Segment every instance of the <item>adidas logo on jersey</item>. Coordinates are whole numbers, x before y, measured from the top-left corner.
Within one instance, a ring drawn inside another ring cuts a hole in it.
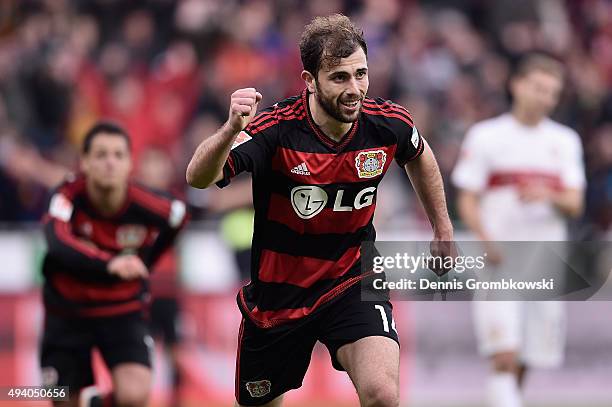
[[[302,175],[311,175],[311,174],[307,167],[305,162],[302,162],[302,163],[292,169],[291,170],[290,172],[295,174]]]

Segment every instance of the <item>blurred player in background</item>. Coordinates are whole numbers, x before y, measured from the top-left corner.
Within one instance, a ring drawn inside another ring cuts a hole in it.
[[[567,239],[566,219],[580,216],[582,211],[585,182],[581,142],[575,131],[548,118],[558,102],[563,88],[564,74],[563,66],[556,60],[543,55],[534,54],[526,57],[521,61],[510,83],[510,90],[513,98],[511,111],[500,116],[475,124],[466,135],[458,163],[452,175],[453,182],[460,190],[458,205],[461,218],[476,236],[484,242],[490,259],[498,263],[505,261],[492,241],[562,241]],[[564,342],[564,314],[562,304],[557,302],[530,302],[478,301],[474,303],[476,332],[481,352],[490,358],[493,370],[489,382],[489,398],[491,407],[518,407],[522,405],[520,389],[527,367],[556,367],[562,362]]]
[[[434,251],[438,253],[443,241],[453,241],[453,231],[447,212],[441,177],[432,151],[418,132],[407,109],[388,101],[366,97],[368,86],[367,48],[361,31],[344,15],[315,18],[306,28],[299,43],[304,70],[301,75],[307,87],[302,93],[278,103],[256,115],[262,95],[253,88],[240,89],[232,93],[228,120],[218,132],[204,140],[197,149],[187,169],[187,180],[193,187],[204,188],[216,182],[222,188],[236,175],[244,171],[252,172],[255,215],[252,255],[252,281],[239,291],[238,304],[244,317],[240,328],[236,375],[236,397],[239,405],[280,406],[284,392],[301,386],[315,343],[319,340],[328,347],[334,368],[348,373],[356,389],[362,406],[399,407],[399,342],[389,299],[362,303],[359,282],[370,274],[361,272],[360,243],[376,239],[372,223],[378,185],[394,159],[408,174],[427,212],[434,231]]]
[[[167,198],[128,181],[132,166],[129,137],[122,128],[112,124],[100,123],[89,130],[83,141],[81,165],[82,175],[68,179],[53,192],[48,209],[43,221],[48,250],[43,263],[45,320],[41,354],[42,377],[45,385],[70,386],[70,401],[57,405],[80,406],[146,406],[151,384],[151,354],[153,343],[143,312],[150,300],[148,285],[149,270],[171,245],[187,219],[185,204],[181,201]],[[112,374],[113,392],[103,397],[92,387],[79,391],[94,384],[90,353],[95,345],[98,349]]]
[[[164,347],[168,358],[171,375],[171,385],[170,406],[174,407],[179,406],[179,393],[181,382],[181,367],[179,363],[179,352],[181,339],[180,332],[179,272],[179,264],[174,247],[170,247],[159,259],[153,268],[150,279],[152,302],[150,309],[151,327],[154,338],[162,338]],[[136,179],[145,186],[161,193],[171,192],[174,196],[181,196],[172,189],[172,183],[175,178],[175,171],[171,158],[164,150],[157,148],[149,148],[142,152],[137,166]]]

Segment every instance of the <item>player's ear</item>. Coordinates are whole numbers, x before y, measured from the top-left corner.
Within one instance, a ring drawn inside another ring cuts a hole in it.
[[[310,93],[314,93],[315,91],[315,77],[309,71],[303,70],[301,74],[301,77],[305,82],[307,88]]]
[[[519,90],[521,82],[521,77],[517,76],[512,76],[514,77],[511,77],[508,83],[508,89],[513,97],[515,97],[515,96]]]
[[[79,167],[81,172],[83,173],[87,173],[88,169],[88,164],[87,155],[85,154],[83,154],[80,159],[79,162]]]
[[[129,152],[128,159],[128,164],[129,172],[130,174],[134,172],[134,161],[132,157],[131,152]]]

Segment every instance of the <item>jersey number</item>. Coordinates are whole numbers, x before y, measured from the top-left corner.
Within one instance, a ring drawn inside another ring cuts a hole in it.
[[[375,309],[379,310],[382,319],[384,331],[388,333],[390,332],[389,327],[389,322],[385,311],[384,306],[376,304],[378,305],[374,305]],[[391,319],[391,329],[392,329],[397,333],[395,321],[393,317]]]

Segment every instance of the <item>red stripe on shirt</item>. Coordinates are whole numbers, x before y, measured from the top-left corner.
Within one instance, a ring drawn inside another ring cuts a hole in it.
[[[303,100],[299,99],[291,105],[286,106],[282,108],[276,108],[272,110],[268,111],[264,111],[250,123],[249,127],[254,127],[258,125],[263,121],[269,118],[274,117],[281,114],[287,114],[292,113],[289,111],[295,110],[295,111],[299,110],[300,105]]]
[[[279,124],[281,120],[290,120],[295,119],[302,120],[305,116],[305,112],[298,114],[293,114],[289,116],[278,116],[272,120],[253,129],[249,131],[252,136],[266,129],[275,125]]]
[[[318,281],[326,279],[334,279],[342,276],[360,259],[360,247],[354,247],[347,249],[339,260],[327,260],[303,256],[295,256],[264,249],[262,250],[258,276],[260,281],[271,283],[283,283],[292,284],[304,288],[308,288]]]
[[[86,235],[83,240],[94,242],[96,246],[113,251],[121,251],[125,249],[135,249],[146,245],[150,245],[154,243],[158,233],[157,229],[138,224],[121,224],[101,219],[91,218],[82,212],[77,212],[73,221],[73,229],[82,231],[83,225],[88,224],[91,229],[91,233]],[[127,242],[126,237],[130,239]],[[128,236],[125,235],[128,231]]]
[[[534,171],[498,171],[490,174],[488,179],[487,188],[491,188],[507,186],[517,186],[542,185],[557,190],[562,190],[563,188],[562,182],[559,175],[549,173]]]
[[[63,194],[67,199],[71,201],[76,195],[84,191],[86,187],[86,181],[84,175],[78,174],[75,180],[71,182],[67,182],[62,185],[57,192]]]
[[[408,110],[402,106],[395,104],[391,102],[387,101],[381,104],[376,103],[375,101],[366,99],[363,103],[365,107],[376,110],[380,110],[384,111],[400,113],[405,116],[412,122],[413,122],[412,116]]]
[[[411,157],[406,160],[409,161],[410,161],[414,159],[419,156],[422,152],[424,148],[424,142],[422,138],[420,138],[419,141],[419,146],[416,153]]]
[[[371,205],[358,209],[353,208],[352,211],[335,211],[331,208],[324,208],[320,213],[309,219],[303,219],[298,216],[293,207],[290,201],[290,197],[284,197],[278,194],[273,193],[270,198],[268,213],[268,220],[277,222],[282,224],[294,231],[301,234],[352,233],[369,224],[374,214],[376,205],[375,200]],[[344,201],[341,206],[351,206],[354,202],[349,203]],[[328,199],[335,199],[335,197],[331,197]]]
[[[54,273],[51,277],[51,281],[54,288],[65,298],[71,301],[87,302],[88,301],[115,301],[128,300],[134,298],[141,291],[142,280],[123,281],[112,284],[105,284],[85,283],[62,273]]]
[[[283,173],[288,177],[298,182],[303,183],[319,185],[323,184],[360,182],[369,179],[359,177],[360,172],[356,163],[356,159],[361,152],[372,152],[382,150],[385,154],[385,160],[382,173],[372,178],[381,177],[387,170],[395,154],[397,146],[393,145],[357,151],[352,151],[339,154],[317,153],[302,152],[278,146],[272,160],[272,166],[273,170]],[[300,174],[292,173],[291,170],[304,162],[310,174]]]
[[[407,118],[401,114],[387,111],[379,110],[375,110],[368,108],[364,106],[362,112],[366,113],[366,114],[382,116],[392,118],[396,118],[401,120],[407,124],[412,127],[413,126],[413,122],[412,122]]]
[[[300,104],[297,108],[296,106],[300,103],[295,103],[295,104],[282,109],[277,111],[265,112],[260,116],[254,119],[250,126],[252,127],[256,127],[260,125],[267,120],[273,118],[285,117],[290,116],[294,114],[299,114],[304,112],[304,106]]]
[[[72,232],[70,224],[50,217],[49,215],[46,215],[43,222],[46,223],[50,221],[53,222],[54,231],[58,239],[65,244],[84,255],[92,258],[104,261],[108,261],[112,258],[111,254],[101,250],[87,243],[83,240],[76,237]]]
[[[144,207],[157,214],[163,218],[168,218],[170,213],[171,205],[171,201],[158,195],[143,189],[137,186],[133,185],[130,189],[130,193],[131,197],[135,202]]]
[[[84,309],[80,309],[77,311],[78,315],[86,317],[105,317],[126,314],[132,312],[141,310],[145,307],[145,303],[139,300],[132,301],[116,305],[112,305],[101,307],[88,308]]]
[[[293,308],[277,310],[261,311],[256,307],[251,311],[247,312],[253,323],[262,328],[269,328],[283,323],[302,318],[314,312],[317,308],[333,299],[363,279],[373,274],[372,273],[365,273],[359,276],[348,279],[323,295],[310,307]],[[243,310],[248,310],[244,296],[243,289],[239,294]]]

